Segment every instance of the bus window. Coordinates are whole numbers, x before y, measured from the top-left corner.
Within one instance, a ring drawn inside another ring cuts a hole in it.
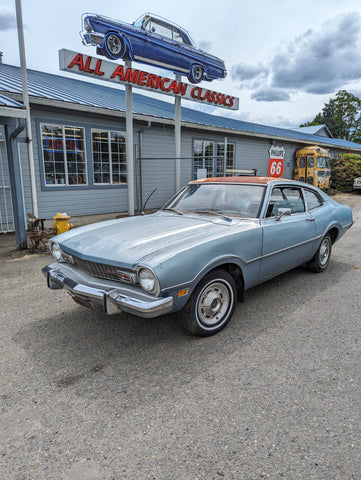
[[[317,157],[317,167],[320,168],[330,168],[330,162],[328,158],[324,157]],[[328,163],[329,165],[326,164]]]

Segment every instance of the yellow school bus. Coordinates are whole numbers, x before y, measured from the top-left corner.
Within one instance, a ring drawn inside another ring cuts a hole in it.
[[[316,145],[302,148],[296,152],[296,165],[294,173],[294,179],[311,184],[322,189],[328,189],[330,185],[331,168],[330,161],[330,155],[329,151]]]

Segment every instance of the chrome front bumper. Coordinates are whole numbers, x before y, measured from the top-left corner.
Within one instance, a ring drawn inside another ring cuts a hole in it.
[[[86,45],[102,46],[104,38],[104,35],[102,34],[91,32],[87,32],[85,33],[81,33],[82,41],[83,44]]]
[[[54,263],[43,268],[42,272],[46,276],[48,287],[52,289],[66,289],[78,303],[87,306],[94,304],[102,305],[106,314],[117,314],[123,311],[144,318],[153,318],[171,312],[173,308],[173,297],[163,297],[165,298],[154,297],[144,292],[137,286],[120,284],[117,282],[94,277],[83,271],[71,265],[63,263]]]

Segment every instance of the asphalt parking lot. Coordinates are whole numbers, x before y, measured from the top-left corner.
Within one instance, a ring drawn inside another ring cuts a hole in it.
[[[359,480],[361,476],[361,353],[361,195],[342,195],[339,199],[353,208],[355,224],[333,248],[331,264],[325,273],[315,275],[300,267],[249,291],[227,328],[211,338],[192,337],[179,326],[179,314],[146,320],[129,316],[110,317],[79,307],[65,292],[48,290],[40,269],[52,260],[48,254],[16,251],[13,235],[0,235],[1,361],[0,394],[0,480],[119,480],[123,479],[142,480],[263,480]]]

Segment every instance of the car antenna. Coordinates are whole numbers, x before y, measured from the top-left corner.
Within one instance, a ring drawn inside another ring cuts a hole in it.
[[[147,198],[143,205],[141,212],[141,215],[144,215],[145,214],[144,211],[147,204],[149,200],[153,194],[157,189],[157,188],[158,187],[154,188]]]

